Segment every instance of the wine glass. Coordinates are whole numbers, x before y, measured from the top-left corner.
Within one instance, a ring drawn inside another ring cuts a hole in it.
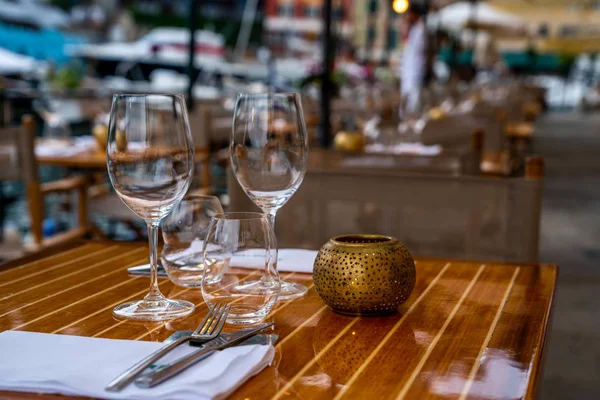
[[[227,321],[234,324],[251,324],[261,322],[273,307],[280,291],[280,278],[275,265],[277,258],[277,247],[274,232],[268,216],[260,213],[227,213],[216,215],[212,220],[204,243],[203,254],[204,271],[202,282],[202,294],[205,301],[212,309],[218,302],[230,305],[230,310]],[[245,282],[250,275],[259,279],[249,282]]]
[[[240,185],[251,200],[269,216],[274,232],[276,211],[287,202],[300,186],[307,168],[308,154],[308,140],[300,95],[296,93],[270,93],[266,94],[242,94],[238,96],[234,113],[232,139],[230,145],[230,156],[232,169]],[[287,300],[303,296],[307,293],[307,288],[301,284],[283,282],[278,300]]]
[[[194,149],[188,122],[188,117],[184,98],[180,95],[114,95],[111,112],[107,148],[107,163],[110,180],[116,192],[124,203],[147,223],[150,252],[150,289],[144,299],[119,305],[112,310],[115,316],[129,319],[144,320],[164,320],[187,315],[195,309],[191,302],[166,299],[160,291],[157,282],[157,238],[160,221],[181,201],[191,183],[194,160]]]
[[[161,262],[171,281],[178,286],[191,287],[197,287],[201,285],[203,271],[202,250],[212,218],[216,215],[224,212],[219,200],[216,196],[198,195],[189,195],[184,198],[161,223],[164,244],[161,256]]]

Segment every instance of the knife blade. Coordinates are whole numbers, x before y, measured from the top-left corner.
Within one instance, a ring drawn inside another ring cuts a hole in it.
[[[128,268],[127,270],[129,274],[134,275],[141,275],[145,276],[150,275],[150,264],[144,264],[137,266]],[[160,262],[159,262],[158,266],[157,271],[158,276],[167,276],[167,272],[166,271]]]
[[[137,378],[134,382],[138,387],[146,388],[150,388],[157,385],[174,376],[198,362],[208,357],[217,351],[228,348],[249,340],[259,332],[275,324],[271,323],[264,323],[256,327],[230,333],[223,333],[218,337],[209,342],[205,343],[202,348],[179,359],[170,364],[165,365],[155,369],[148,373]],[[268,337],[273,335],[264,335]]]

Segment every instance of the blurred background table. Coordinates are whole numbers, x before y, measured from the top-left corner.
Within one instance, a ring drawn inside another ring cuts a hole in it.
[[[82,169],[91,169],[106,170],[106,155],[104,152],[96,151],[88,151],[71,155],[40,155],[36,156],[39,164],[44,165],[48,165],[71,168]]]
[[[61,155],[37,155],[36,158],[39,164],[44,165],[48,165],[71,168],[78,169],[87,169],[106,170],[106,153],[99,151],[86,151],[75,154]],[[206,160],[209,154],[207,149],[196,149],[195,156],[196,163],[200,163]]]
[[[279,304],[267,318],[275,322],[274,332],[280,336],[273,365],[248,381],[234,394],[234,398],[275,398],[329,399],[334,398],[420,399],[438,397],[490,399],[505,398],[534,398],[540,377],[558,267],[544,264],[506,264],[465,262],[440,259],[418,259],[417,264],[417,281],[413,293],[396,315],[366,318],[338,315],[329,310],[316,294],[310,274],[281,273],[283,279],[308,285],[309,291],[307,297]],[[190,317],[165,323],[138,323],[115,320],[110,312],[115,305],[143,296],[148,287],[148,278],[128,275],[125,268],[147,262],[147,247],[139,244],[83,242],[60,250],[48,251],[0,266],[0,285],[3,295],[0,305],[0,332],[8,329],[119,339],[162,341],[174,331],[193,328],[208,310],[198,289],[178,288],[165,278],[159,284],[165,295],[192,301],[198,307]],[[0,392],[0,397],[7,399],[56,398],[23,393]]]

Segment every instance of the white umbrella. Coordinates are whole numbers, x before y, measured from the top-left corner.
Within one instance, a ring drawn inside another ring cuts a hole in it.
[[[0,48],[0,74],[23,74],[32,72],[39,68],[43,68],[45,66],[45,62],[34,59],[34,58],[9,51],[3,48]]]
[[[473,5],[469,2],[457,2],[442,8],[438,11],[438,16],[439,26],[444,29],[452,31],[460,31],[470,22],[476,25],[480,25],[504,27],[513,29],[518,28],[523,26],[523,21],[518,17],[506,12],[500,11],[489,5],[484,3],[477,3],[475,14],[473,11]]]

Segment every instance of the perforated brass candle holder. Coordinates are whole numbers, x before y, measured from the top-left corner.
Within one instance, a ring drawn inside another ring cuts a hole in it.
[[[391,237],[376,235],[344,235],[332,238],[321,248],[316,258],[313,271],[313,277],[316,291],[324,302],[336,312],[351,315],[382,315],[396,312],[398,308],[410,295],[415,285],[416,271],[413,259],[407,248]]]

